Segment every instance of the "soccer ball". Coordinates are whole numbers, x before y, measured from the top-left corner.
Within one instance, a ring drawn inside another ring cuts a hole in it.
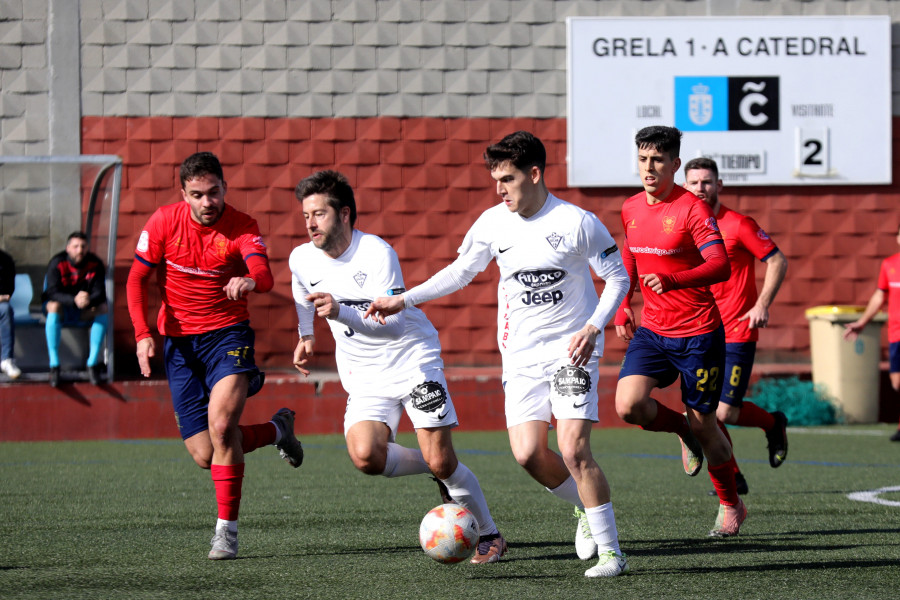
[[[443,504],[434,508],[426,514],[421,523],[419,533],[419,538],[421,546],[426,555],[439,563],[450,564],[466,560],[475,552],[479,538],[479,530],[477,521],[472,512],[457,504]]]

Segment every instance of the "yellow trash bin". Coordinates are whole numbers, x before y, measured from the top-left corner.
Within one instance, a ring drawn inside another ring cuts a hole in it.
[[[848,423],[876,423],[878,418],[881,345],[881,328],[887,316],[882,312],[878,313],[854,341],[844,341],[845,324],[858,320],[866,307],[840,305],[835,306],[818,306],[807,309],[805,313],[810,325],[810,339],[813,382],[823,386],[829,395],[836,399]]]

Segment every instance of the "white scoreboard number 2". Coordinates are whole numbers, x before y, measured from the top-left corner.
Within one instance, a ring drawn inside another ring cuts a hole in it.
[[[795,175],[802,177],[817,177],[826,178],[835,176],[830,163],[831,156],[830,147],[830,128],[795,128]]]

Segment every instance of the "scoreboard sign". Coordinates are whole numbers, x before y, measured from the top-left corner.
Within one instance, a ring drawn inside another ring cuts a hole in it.
[[[573,186],[634,186],[639,184],[634,134],[649,125],[672,125],[683,131],[681,161],[700,156],[716,159],[722,180],[733,185],[833,185],[891,183],[892,131],[890,18],[886,16],[841,17],[632,18],[567,18],[568,185]]]

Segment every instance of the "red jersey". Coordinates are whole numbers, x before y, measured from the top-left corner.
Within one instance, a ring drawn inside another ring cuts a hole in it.
[[[888,308],[888,342],[892,343],[900,341],[900,253],[888,257],[883,261],[880,270],[877,287],[887,294]]]
[[[731,267],[731,275],[728,280],[711,286],[725,327],[726,343],[747,342],[757,342],[759,337],[758,329],[748,327],[749,320],[741,321],[737,320],[754,306],[758,298],[758,293],[755,276],[755,259],[764,260],[779,249],[761,227],[752,218],[720,205],[720,209],[716,217]]]
[[[722,242],[712,210],[704,202],[680,186],[676,186],[665,200],[653,205],[648,204],[646,195],[643,191],[626,200],[621,210],[627,249],[636,261],[637,273],[629,273],[640,284],[644,302],[640,325],[666,337],[686,337],[711,332],[721,324],[721,318],[709,286],[675,289],[659,294],[647,289],[638,275],[654,273],[675,273],[688,270],[701,265],[705,262],[700,250],[709,244]]]
[[[157,278],[162,301],[158,318],[159,333],[168,336],[182,336],[208,332],[235,324],[248,319],[247,296],[229,301],[223,289],[231,278],[249,275],[246,260],[253,256],[262,256],[267,262],[267,251],[254,218],[227,205],[220,219],[209,228],[191,219],[189,203],[182,201],[157,209],[150,218],[140,236],[135,258],[151,268],[163,264]],[[136,331],[136,338],[147,337],[146,324],[139,323],[135,309],[131,311]]]

